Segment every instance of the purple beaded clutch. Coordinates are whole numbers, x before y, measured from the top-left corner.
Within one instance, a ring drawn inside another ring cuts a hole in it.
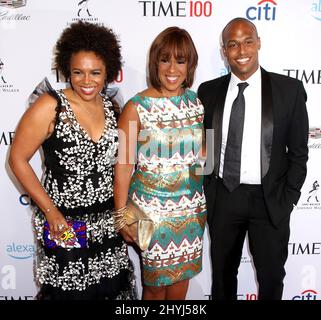
[[[72,248],[83,248],[87,247],[86,227],[86,223],[83,221],[73,220],[75,221],[67,221],[69,227],[61,232],[51,235],[48,222],[46,221],[44,225],[44,241],[45,247],[52,249],[59,248],[71,249]]]

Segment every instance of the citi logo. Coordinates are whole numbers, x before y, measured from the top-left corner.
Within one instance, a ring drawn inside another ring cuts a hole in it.
[[[321,0],[314,0],[312,4],[311,13],[312,11],[312,16],[317,20],[321,21]]]
[[[2,6],[12,8],[18,8],[24,6],[26,6],[26,2],[28,1],[24,0],[0,0],[0,6]]]
[[[274,21],[276,18],[276,9],[277,3],[273,0],[262,0],[258,2],[257,6],[253,6],[248,8],[246,11],[246,17],[250,20],[259,20]]]
[[[34,245],[26,244],[20,244],[12,243],[6,246],[6,251],[9,257],[16,259],[28,259],[34,256],[35,251],[35,247]]]
[[[297,295],[292,298],[292,300],[317,300],[317,292],[314,290],[309,289],[304,291],[299,295]]]
[[[31,200],[29,195],[27,194],[21,194],[20,198],[19,196],[19,201],[21,205],[25,206],[29,206],[31,204]]]

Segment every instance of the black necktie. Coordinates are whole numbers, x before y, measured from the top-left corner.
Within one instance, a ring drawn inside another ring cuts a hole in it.
[[[240,182],[240,170],[241,158],[242,142],[244,121],[245,107],[245,101],[243,93],[248,84],[247,82],[243,82],[238,84],[239,90],[238,94],[232,105],[229,124],[227,143],[225,150],[223,173],[223,182],[224,184],[230,192],[239,186]]]

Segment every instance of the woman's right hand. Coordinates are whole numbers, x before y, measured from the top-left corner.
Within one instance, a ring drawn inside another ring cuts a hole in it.
[[[49,211],[51,212],[44,213],[50,229],[50,233],[54,234],[58,234],[62,232],[68,228],[68,225],[66,220],[62,213],[56,208],[53,209]]]

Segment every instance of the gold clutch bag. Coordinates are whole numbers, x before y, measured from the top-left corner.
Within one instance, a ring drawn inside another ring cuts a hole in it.
[[[146,250],[150,243],[152,236],[154,232],[154,223],[152,219],[143,211],[130,199],[128,199],[127,205],[123,208],[114,212],[115,228],[117,232],[121,229],[126,225],[129,227],[129,231],[131,235],[135,242],[142,251]]]

